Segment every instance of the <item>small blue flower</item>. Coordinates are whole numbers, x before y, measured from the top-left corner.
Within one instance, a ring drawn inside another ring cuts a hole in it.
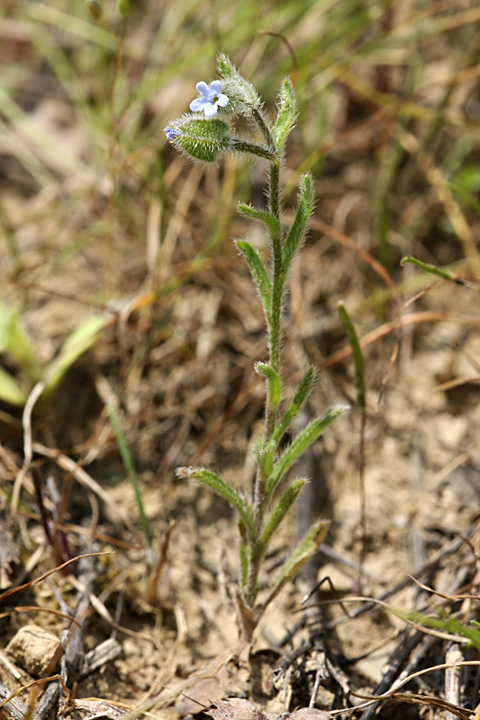
[[[190,109],[194,112],[204,112],[207,119],[217,115],[218,106],[219,107],[225,108],[229,102],[229,98],[221,92],[222,88],[221,82],[217,80],[212,82],[209,87],[204,81],[197,83],[196,88],[197,91],[201,97],[194,99],[190,104]]]
[[[176,137],[182,134],[179,130],[177,130],[169,126],[163,129],[165,133],[168,140],[171,140]]]

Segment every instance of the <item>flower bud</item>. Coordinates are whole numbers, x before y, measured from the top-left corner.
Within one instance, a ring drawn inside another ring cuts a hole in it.
[[[102,9],[100,3],[96,0],[87,0],[87,6],[91,16],[95,20],[99,20],[102,16]]]
[[[117,0],[117,8],[122,17],[126,17],[127,16],[130,9],[130,4],[129,0]]]
[[[231,149],[230,126],[225,122],[218,119],[203,119],[193,115],[185,115],[172,122],[173,127],[168,126],[165,130],[168,139],[174,146],[192,159],[207,163],[217,161],[225,153]]]

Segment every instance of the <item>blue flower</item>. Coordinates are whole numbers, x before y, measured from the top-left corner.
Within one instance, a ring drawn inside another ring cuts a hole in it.
[[[229,102],[229,98],[221,92],[222,86],[221,81],[213,81],[209,86],[204,81],[197,83],[196,88],[197,91],[201,97],[194,99],[190,104],[190,109],[194,112],[204,112],[207,119],[210,118],[217,114],[218,107],[226,107]]]
[[[181,134],[182,133],[178,130],[169,126],[163,129],[165,133],[168,140],[171,140]]]

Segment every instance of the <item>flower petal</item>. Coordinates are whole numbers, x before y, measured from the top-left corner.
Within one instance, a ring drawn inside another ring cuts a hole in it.
[[[206,106],[210,105],[210,101],[208,99],[204,98],[195,98],[190,104],[190,109],[194,112],[202,112]]]
[[[197,83],[196,88],[197,92],[204,97],[204,98],[209,99],[211,95],[210,90],[208,86],[204,81],[201,81]]]
[[[213,103],[215,104],[209,104],[205,105],[204,110],[206,118],[210,118],[216,115],[217,113],[217,103]]]
[[[168,140],[171,140],[175,137],[181,134],[180,131],[176,130],[177,129],[170,127],[172,126],[168,126],[164,128],[164,131]]]
[[[222,85],[221,81],[217,80],[212,82],[210,86],[210,90],[211,94],[215,95],[219,95],[221,93]]]
[[[218,96],[217,103],[222,108],[227,106],[229,102],[229,98],[225,94],[221,94]]]

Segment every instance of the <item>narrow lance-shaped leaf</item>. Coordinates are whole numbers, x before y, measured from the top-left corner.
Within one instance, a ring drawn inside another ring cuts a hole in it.
[[[254,367],[257,373],[264,376],[267,380],[267,404],[271,407],[278,407],[281,400],[281,383],[279,375],[271,366],[263,362],[256,362]]]
[[[41,379],[42,371],[37,359],[35,349],[29,337],[22,329],[18,311],[5,305],[4,303],[0,302],[0,352],[8,352],[18,367],[25,375],[28,379],[31,385],[35,384]]]
[[[50,367],[50,372],[54,371],[46,384],[43,397],[48,397],[57,388],[67,371],[81,355],[85,353],[100,337],[102,330],[111,322],[109,318],[102,316],[91,316],[76,328],[67,339],[63,345],[58,356],[52,363]]]
[[[275,457],[276,445],[271,441],[267,442],[262,436],[257,440],[255,452],[257,463],[263,477],[267,477],[271,474]]]
[[[25,404],[27,397],[23,391],[15,378],[2,368],[0,366],[0,399],[12,405],[21,407]]]
[[[239,203],[237,208],[240,213],[247,217],[258,220],[264,224],[272,237],[280,237],[281,233],[281,226],[279,220],[273,215],[270,212],[257,209],[247,204]]]
[[[409,263],[413,264],[426,273],[432,274],[437,276],[443,279],[451,281],[461,285],[465,284],[462,279],[457,277],[448,271],[442,269],[430,264],[422,262],[416,258],[412,257],[403,257],[400,263],[402,267],[406,264]]]
[[[313,368],[309,368],[303,377],[298,386],[297,390],[291,403],[284,415],[280,421],[272,436],[272,440],[278,445],[287,430],[308,398],[314,381],[315,375]]]
[[[284,78],[280,93],[280,99],[279,108],[276,121],[272,131],[272,135],[279,151],[281,150],[293,125],[295,117],[295,97],[292,83],[289,78]]]
[[[306,483],[306,479],[297,479],[288,487],[276,505],[269,518],[252,554],[256,556],[265,552],[267,548],[272,536],[297,498],[300,492]]]
[[[145,512],[138,476],[136,470],[127,441],[122,429],[119,417],[114,406],[108,402],[106,407],[112,427],[116,437],[118,446],[124,467],[127,472],[133,489],[142,526],[149,547],[152,545],[153,537],[149,521]]]
[[[338,302],[338,308],[341,321],[348,338],[349,343],[351,347],[355,365],[356,375],[357,400],[362,412],[365,413],[366,409],[366,396],[365,373],[365,364],[363,355],[354,326],[342,301]]]
[[[260,294],[267,322],[270,322],[272,306],[272,290],[271,283],[266,270],[256,250],[248,242],[239,240],[235,243],[244,256],[246,260],[253,278]]]
[[[303,239],[310,216],[313,208],[314,198],[313,188],[311,179],[309,175],[304,175],[301,179],[299,189],[299,200],[296,214],[294,222],[289,232],[283,248],[282,277],[284,281],[292,261]]]
[[[227,483],[214,473],[204,468],[182,467],[177,469],[175,473],[177,478],[188,478],[193,479],[211,488],[229,502],[237,511],[250,537],[255,540],[256,536],[253,513],[251,506]]]
[[[241,584],[242,588],[246,585],[248,576],[249,560],[250,555],[247,543],[247,532],[244,524],[240,518],[238,523],[240,536],[239,549],[240,575]]]
[[[386,606],[387,610],[394,615],[408,622],[412,622],[447,633],[460,636],[468,639],[475,648],[480,651],[480,634],[479,630],[468,625],[464,625],[454,618],[448,617],[444,618],[427,616],[418,612],[410,612]],[[472,621],[472,624],[478,627],[478,623]]]
[[[269,605],[288,581],[292,579],[311,558],[317,552],[327,533],[330,521],[320,520],[312,525],[304,539],[298,547],[286,561],[279,576],[276,580],[272,591],[263,605],[263,610]]]
[[[336,406],[328,410],[322,418],[318,418],[309,423],[305,429],[297,436],[279,459],[275,465],[273,471],[266,484],[266,492],[267,496],[271,494],[289,469],[297,459],[322,433],[325,429],[348,409],[346,406]]]

